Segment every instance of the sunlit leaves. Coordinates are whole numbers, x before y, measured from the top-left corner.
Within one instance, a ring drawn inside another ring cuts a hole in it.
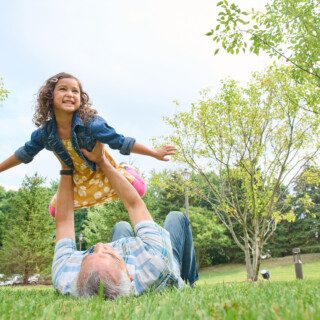
[[[320,79],[320,54],[318,42],[320,35],[320,25],[319,21],[320,3],[315,0],[274,0],[266,6],[264,12],[254,11],[242,11],[238,5],[224,1],[218,2],[217,6],[220,10],[217,16],[216,24],[212,31],[206,35],[211,37],[216,44],[217,48],[223,48],[226,52],[237,55],[240,51],[246,52],[249,47],[249,51],[257,55],[263,50],[272,57],[284,59],[285,63],[290,63],[297,71],[292,74],[296,80],[308,80],[307,75],[311,75],[319,85]]]
[[[0,76],[0,102],[5,100],[8,96],[9,92],[4,86],[4,84],[2,79]]]

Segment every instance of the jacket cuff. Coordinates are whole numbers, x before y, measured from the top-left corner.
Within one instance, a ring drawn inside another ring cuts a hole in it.
[[[124,141],[120,150],[120,153],[124,155],[129,155],[131,152],[133,146],[136,141],[134,138],[129,137],[125,137]]]
[[[24,147],[20,147],[19,149],[14,152],[16,153],[14,153],[17,159],[23,163],[28,164],[26,163],[30,163],[33,159],[33,157],[31,156],[26,152]]]

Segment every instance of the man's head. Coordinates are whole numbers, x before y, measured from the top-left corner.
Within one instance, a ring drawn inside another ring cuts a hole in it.
[[[77,282],[78,295],[81,297],[87,297],[93,295],[98,294],[100,285],[104,286],[105,299],[114,299],[119,296],[128,295],[131,293],[131,283],[132,279],[128,272],[125,262],[119,254],[112,249],[109,245],[99,243],[95,245],[94,252],[83,259]]]

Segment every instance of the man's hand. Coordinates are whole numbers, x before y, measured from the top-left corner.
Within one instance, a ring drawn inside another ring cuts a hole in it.
[[[86,156],[85,157],[91,161],[92,161],[99,165],[101,163],[106,160],[105,154],[104,151],[104,145],[100,142],[98,140],[91,152],[85,149],[81,149],[82,153]]]
[[[104,152],[104,148],[103,143],[97,142],[95,146],[91,152],[84,149],[80,149],[86,157],[91,161],[95,162],[103,173],[108,179],[112,187],[116,192],[128,211],[130,219],[133,225],[136,225],[138,222],[148,220],[153,220],[149,212],[141,198],[137,192],[124,176],[123,176],[111,165],[109,161],[106,157]]]
[[[167,156],[174,155],[176,152],[176,148],[174,146],[166,145],[154,150],[155,154],[154,157],[159,160],[164,161],[169,161],[169,159],[165,157]]]

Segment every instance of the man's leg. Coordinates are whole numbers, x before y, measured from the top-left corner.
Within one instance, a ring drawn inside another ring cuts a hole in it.
[[[124,237],[134,237],[134,233],[132,228],[130,224],[128,222],[124,221],[119,221],[121,222],[116,223],[113,228],[112,231],[112,241],[115,241],[120,239]]]
[[[176,212],[170,212],[167,216],[164,224],[164,228],[170,233],[170,235],[173,251],[174,256],[178,262],[180,266],[180,270],[182,279],[188,281],[192,285],[198,278],[198,273],[197,269],[195,252],[194,247],[192,233],[190,226],[189,220],[185,215],[180,212],[174,211]]]

